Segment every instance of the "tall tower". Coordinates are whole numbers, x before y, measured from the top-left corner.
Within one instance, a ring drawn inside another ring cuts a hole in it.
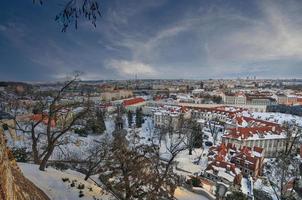
[[[121,106],[118,106],[117,109],[117,116],[115,120],[115,130],[116,130],[118,131],[123,129],[123,125],[124,125],[122,117],[122,110]]]
[[[203,89],[204,85],[203,81],[201,81],[200,84],[200,89]]]
[[[138,85],[140,85],[138,83],[137,74],[135,74],[135,89],[138,89]]]

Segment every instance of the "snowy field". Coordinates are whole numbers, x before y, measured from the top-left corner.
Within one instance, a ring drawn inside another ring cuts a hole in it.
[[[48,195],[50,199],[55,200],[71,200],[75,199],[90,200],[102,199],[103,200],[111,200],[116,199],[112,195],[96,185],[92,182],[86,181],[83,180],[84,175],[80,173],[71,170],[67,170],[63,172],[56,170],[52,168],[47,168],[45,172],[39,170],[37,165],[30,164],[26,163],[18,163],[18,165],[25,176]],[[85,188],[80,190],[84,193],[84,196],[79,199],[80,189],[77,188],[79,184],[85,185]],[[62,178],[68,178],[69,181],[63,182]],[[73,180],[76,186],[70,187]]]

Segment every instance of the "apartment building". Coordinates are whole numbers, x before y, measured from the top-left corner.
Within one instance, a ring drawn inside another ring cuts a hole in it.
[[[130,90],[113,90],[115,91],[110,91],[101,93],[101,96],[100,97],[102,101],[110,101],[122,99],[129,98],[133,96],[133,92]]]
[[[285,132],[278,126],[267,126],[265,127],[239,127],[228,129],[226,134],[222,136],[222,142],[226,144],[231,143],[235,145],[237,149],[238,148],[245,146],[252,148],[259,147],[264,149],[264,157],[276,157],[281,150],[282,152],[285,148],[287,138]]]

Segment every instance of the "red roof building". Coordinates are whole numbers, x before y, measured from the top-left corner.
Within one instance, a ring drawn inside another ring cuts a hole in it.
[[[140,96],[139,98],[135,98],[124,100],[123,103],[124,106],[129,106],[144,102],[146,101],[142,98]]]
[[[263,148],[258,147],[254,147],[253,150],[249,147],[244,146],[236,154],[232,156],[231,161],[233,163],[240,169],[243,175],[248,176],[255,177],[260,176],[262,171],[264,158],[263,155]]]

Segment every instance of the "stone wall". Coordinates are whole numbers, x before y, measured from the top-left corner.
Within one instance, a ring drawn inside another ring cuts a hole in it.
[[[24,177],[22,173],[18,167],[14,159],[10,159],[9,153],[10,154],[9,150],[6,145],[5,137],[1,128],[0,129],[0,185],[0,199],[3,200],[49,200],[45,193],[34,185],[34,184]]]

